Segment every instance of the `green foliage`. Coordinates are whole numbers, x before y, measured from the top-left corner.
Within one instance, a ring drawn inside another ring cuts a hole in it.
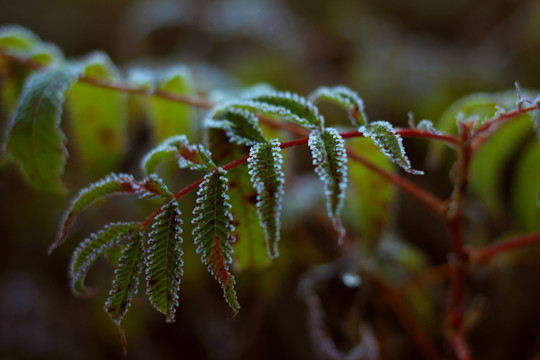
[[[231,233],[234,229],[232,216],[229,211],[231,207],[227,193],[228,188],[224,170],[220,168],[204,177],[204,181],[200,184],[197,196],[197,205],[194,211],[193,223],[195,227],[193,231],[194,240],[197,245],[197,253],[201,254],[201,259],[203,263],[208,265],[208,270],[222,286],[225,298],[233,311],[237,313],[240,307],[236,298],[235,286],[235,279],[229,269],[232,259],[232,249],[231,245],[235,240]]]
[[[267,144],[258,144],[253,146],[250,151],[250,155],[248,159],[248,166],[251,176],[251,180],[257,192],[257,210],[261,223],[264,228],[269,256],[273,259],[279,255],[278,248],[278,244],[280,237],[280,218],[283,196],[284,173],[282,171],[282,156],[280,153],[280,144],[277,139],[273,139]]]
[[[93,175],[102,176],[116,169],[119,163],[123,158],[127,143],[126,114],[127,106],[125,94],[109,89],[101,88],[77,81],[72,87],[67,96],[67,102],[70,113],[72,135],[76,147],[84,163],[83,169]],[[82,75],[102,81],[118,80],[120,77],[118,71],[105,54],[101,53],[94,53],[81,62],[80,66]]]
[[[254,114],[244,110],[231,107],[226,107],[223,109],[217,109],[211,118],[207,120],[205,125],[209,128],[219,129],[223,129],[226,133],[230,141],[239,145],[254,145],[258,143],[264,143],[267,141],[258,123],[258,119]]]
[[[174,314],[178,305],[178,293],[183,272],[182,267],[183,263],[182,258],[183,253],[180,246],[182,239],[179,235],[182,231],[181,227],[182,221],[180,217],[180,213],[177,201],[172,201],[165,206],[163,210],[156,219],[148,236],[149,237],[145,255],[147,294],[151,302],[157,310],[167,315],[167,322],[174,322]]]
[[[380,148],[382,152],[392,160],[396,164],[411,174],[421,175],[423,172],[411,168],[411,165],[409,160],[405,153],[405,150],[402,143],[402,138],[396,132],[390,123],[383,121],[376,121],[364,127],[361,127],[359,131],[363,133],[367,137],[371,138],[375,144]]]
[[[342,224],[340,217],[344,201],[348,178],[347,171],[347,156],[343,139],[335,129],[331,128],[326,128],[322,133],[317,130],[311,132],[309,138],[309,144],[316,173],[323,182],[326,199],[328,215],[332,220],[334,227],[338,233],[338,241],[342,242],[345,235],[345,230]]]
[[[315,90],[309,97],[310,101],[314,102],[322,100],[333,103],[343,108],[347,113],[354,127],[355,126],[367,125],[367,117],[365,113],[363,100],[359,97],[357,93],[346,87],[342,86],[336,86],[334,87],[321,87]]]
[[[79,294],[85,292],[84,280],[89,269],[104,252],[106,250],[120,244],[126,237],[130,237],[130,233],[141,225],[137,223],[113,223],[108,225],[102,230],[82,241],[75,250],[72,257],[70,267],[70,275],[72,280],[71,284],[74,292]]]
[[[521,157],[516,166],[516,173],[512,188],[512,202],[514,213],[516,214],[515,218],[522,228],[528,231],[534,231],[540,229],[540,142],[533,141],[525,148]],[[537,196],[533,196],[536,192]]]
[[[120,325],[121,321],[131,305],[132,297],[137,293],[139,284],[140,275],[142,270],[143,258],[143,247],[142,234],[138,233],[132,237],[132,242],[127,245],[122,251],[122,255],[116,268],[111,290],[105,304],[105,310],[116,324]]]
[[[17,161],[23,173],[32,186],[38,189],[58,193],[63,192],[64,188],[60,176],[63,172],[67,154],[65,147],[65,137],[60,128],[60,123],[65,92],[73,84],[77,76],[75,72],[69,69],[61,68],[53,68],[32,75],[26,83],[14,113],[11,126],[9,130],[6,148],[11,156]]]

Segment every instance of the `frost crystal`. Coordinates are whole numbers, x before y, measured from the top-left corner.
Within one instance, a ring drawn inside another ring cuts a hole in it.
[[[309,101],[325,100],[337,104],[346,110],[353,125],[357,126],[367,123],[367,117],[364,111],[364,105],[363,101],[356,92],[344,86],[329,87],[321,87],[314,91],[309,97]]]

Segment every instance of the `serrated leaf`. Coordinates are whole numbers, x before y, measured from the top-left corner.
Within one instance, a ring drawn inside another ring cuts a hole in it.
[[[124,316],[127,312],[131,304],[132,297],[138,292],[139,280],[142,268],[143,259],[142,234],[140,233],[133,237],[133,241],[122,250],[122,255],[118,266],[115,270],[115,275],[110,292],[105,304],[105,309],[113,321],[119,326]]]
[[[52,68],[43,72],[33,74],[26,83],[12,118],[12,122],[8,135],[7,150],[13,158],[17,161],[25,176],[32,186],[38,189],[57,193],[65,191],[60,177],[63,172],[67,154],[65,146],[65,136],[60,128],[60,124],[65,91],[70,87],[77,77],[77,74],[69,69]]]
[[[504,169],[517,149],[530,134],[532,130],[529,115],[523,115],[513,119],[505,125],[478,148],[471,160],[469,178],[470,188],[473,193],[480,197],[494,218],[499,219],[504,215],[506,206],[505,206],[502,198],[503,180],[502,174]]]
[[[84,282],[88,270],[103,253],[107,249],[119,244],[125,237],[129,237],[130,233],[141,224],[135,223],[113,223],[108,225],[103,229],[82,241],[75,250],[71,259],[70,268],[71,283],[73,291],[78,294],[83,293],[85,289]]]
[[[182,258],[183,252],[180,247],[182,240],[180,235],[182,231],[181,227],[182,223],[177,201],[170,201],[156,218],[152,226],[152,230],[148,236],[148,244],[146,250],[145,260],[146,266],[146,282],[147,288],[146,292],[151,302],[157,310],[167,315],[166,322],[174,322],[174,316],[178,302],[178,293],[183,272],[182,268],[183,264]]]
[[[252,113],[248,111],[231,107],[223,109],[217,109],[210,118],[205,121],[205,126],[209,128],[219,129],[223,129],[226,133],[230,141],[239,145],[253,145],[259,143],[266,143],[267,141],[258,123],[258,118]]]
[[[167,159],[174,158],[178,160],[178,164],[180,168],[189,168],[195,170],[207,170],[215,168],[210,151],[200,144],[191,145],[185,135],[176,135],[164,141],[145,155],[141,163],[141,167],[147,174],[155,172],[158,164]]]
[[[193,233],[197,247],[197,253],[201,254],[201,261],[208,266],[208,270],[220,284],[223,290],[225,298],[232,310],[236,313],[240,310],[234,287],[235,279],[229,269],[232,259],[232,249],[231,245],[235,240],[231,233],[234,229],[227,193],[228,188],[227,184],[226,171],[220,168],[205,176],[197,194],[197,205],[194,210],[194,217],[192,222],[195,226]]]
[[[156,97],[151,97],[148,103],[150,123],[156,140],[161,141],[171,136],[183,134],[190,136],[193,132],[193,122],[194,112],[191,106]],[[193,94],[191,74],[188,68],[178,65],[165,71],[157,76],[155,89],[158,91],[164,91],[170,94],[187,96]]]
[[[68,94],[67,102],[71,117],[70,125],[73,133],[73,140],[84,164],[84,169],[93,175],[101,176],[116,168],[121,160],[126,150],[127,142],[126,118],[127,110],[127,95],[121,92],[79,82],[74,84]],[[107,81],[119,79],[118,71],[106,55],[102,53],[94,53],[80,64],[81,73],[94,79]]]
[[[340,218],[347,186],[347,156],[343,139],[335,129],[331,128],[327,128],[322,133],[316,129],[310,133],[308,144],[310,148],[315,171],[323,183],[328,214],[338,234],[338,242],[341,244],[345,235],[345,231]]]
[[[405,153],[405,150],[403,146],[401,136],[397,134],[391,124],[385,121],[378,121],[372,123],[367,126],[361,127],[359,130],[364,136],[372,139],[382,152],[396,164],[402,168],[407,172],[412,174],[419,175],[424,173],[421,171],[412,169],[410,162]]]
[[[270,265],[270,260],[265,242],[266,235],[259,219],[256,208],[257,193],[252,185],[248,168],[244,166],[239,166],[228,172],[229,184],[228,193],[232,207],[230,211],[233,217],[235,228],[232,233],[236,241],[232,244],[235,268],[239,270],[246,269],[259,269]],[[209,146],[217,163],[228,163],[245,155],[249,150],[246,146],[233,144],[228,140],[224,130],[211,129],[209,133]]]
[[[61,224],[60,232],[58,238],[49,248],[49,253],[64,242],[70,226],[80,211],[98,199],[108,195],[119,194],[137,194],[142,197],[146,196],[153,197],[167,196],[171,195],[169,191],[157,176],[152,176],[142,181],[136,181],[131,175],[123,174],[112,174],[82,190],[72,202]]]
[[[284,177],[282,170],[283,159],[281,154],[280,143],[278,139],[273,139],[268,143],[254,145],[250,150],[250,154],[248,160],[248,166],[250,173],[252,182],[257,192],[257,212],[261,223],[265,231],[268,253],[271,259],[279,256],[278,245],[280,237],[280,217],[282,208]]]
[[[384,226],[390,217],[390,206],[396,192],[392,184],[360,163],[351,160],[348,171],[349,181],[343,216],[346,223],[359,232],[363,251],[374,246],[380,238]],[[350,143],[350,149],[372,163],[390,173],[394,172],[396,168],[371,140],[367,138],[357,138]]]
[[[540,143],[533,140],[525,150],[518,162],[515,174],[515,178],[512,188],[512,203],[516,220],[525,231],[537,231],[540,227]]]
[[[321,100],[333,103],[343,108],[347,113],[351,122],[355,126],[367,125],[367,117],[364,110],[364,105],[363,101],[356,92],[344,86],[336,86],[334,87],[320,87],[317,89],[308,97],[310,101],[315,102]]]
[[[251,100],[230,104],[232,106],[254,112],[263,115],[274,117],[292,122],[303,127],[310,129],[321,129],[324,125],[324,120],[315,106],[304,98],[296,94],[288,92],[270,92],[270,93],[252,98]]]

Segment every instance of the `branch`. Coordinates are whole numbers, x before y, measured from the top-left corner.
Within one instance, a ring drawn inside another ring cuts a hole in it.
[[[522,235],[503,241],[472,251],[471,262],[478,264],[489,260],[493,257],[499,254],[504,252],[521,248],[536,243],[540,243],[540,231],[528,234]]]

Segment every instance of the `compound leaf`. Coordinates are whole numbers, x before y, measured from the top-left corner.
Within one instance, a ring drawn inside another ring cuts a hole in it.
[[[341,244],[346,233],[341,221],[340,216],[343,206],[346,188],[347,188],[347,156],[343,139],[335,129],[331,128],[327,128],[322,132],[315,130],[310,133],[308,144],[310,148],[316,173],[323,182],[328,214],[333,223],[334,227],[339,235],[338,239]]]
[[[283,192],[284,176],[282,169],[283,160],[280,150],[280,142],[276,139],[272,139],[268,144],[256,144],[250,150],[250,154],[248,160],[248,166],[250,173],[252,182],[257,192],[257,213],[266,235],[267,248],[270,258],[274,258],[279,255],[278,248],[278,244],[280,237],[280,219],[284,190]]]
[[[136,181],[132,175],[122,174],[112,174],[82,190],[72,202],[61,224],[60,232],[58,238],[49,248],[49,253],[64,242],[71,224],[81,210],[101,197],[114,194],[137,194],[142,197],[158,197],[171,195],[161,180],[154,175],[141,181]]]
[[[365,136],[371,138],[381,151],[395,163],[406,171],[412,174],[423,174],[422,171],[412,169],[408,157],[406,156],[401,137],[395,130],[390,123],[383,121],[378,121],[370,124],[359,129]]]
[[[143,235],[140,233],[133,237],[132,242],[123,248],[121,257],[118,266],[115,270],[115,274],[111,290],[105,304],[105,309],[115,324],[120,325],[122,319],[127,312],[131,303],[132,297],[138,292],[139,280],[142,268],[143,260]]]
[[[87,171],[91,174],[101,176],[117,167],[123,156],[126,149],[127,139],[126,120],[127,106],[127,95],[121,92],[84,83],[78,82],[69,91],[67,101],[71,116],[71,126],[74,142]],[[119,73],[108,57],[102,53],[94,53],[80,64],[81,73],[94,79],[107,81],[119,79]]]
[[[182,240],[180,235],[182,231],[181,227],[182,221],[180,217],[180,210],[176,201],[172,201],[166,205],[161,213],[157,217],[148,236],[148,242],[145,259],[146,267],[146,276],[147,294],[151,302],[157,310],[167,315],[166,322],[174,322],[174,316],[178,302],[178,293],[183,272],[182,268],[183,264],[182,258],[183,252],[180,247]]]
[[[197,253],[201,254],[201,261],[208,266],[208,270],[221,285],[226,300],[235,314],[240,310],[234,287],[235,279],[229,269],[232,259],[232,250],[231,243],[235,241],[232,232],[234,230],[233,219],[230,213],[231,206],[228,201],[226,171],[220,168],[205,176],[197,194],[197,205],[194,210],[194,217],[192,222],[195,226],[193,233],[197,246]]]
[[[95,262],[99,256],[103,254],[105,250],[119,244],[124,238],[129,237],[130,233],[137,228],[140,224],[136,223],[113,223],[108,225],[103,229],[82,241],[75,250],[72,257],[70,265],[70,272],[72,289],[76,293],[83,293],[85,289],[84,282],[87,273],[89,269]]]
[[[32,186],[38,189],[57,193],[65,191],[60,177],[63,173],[67,155],[67,151],[65,147],[65,136],[60,128],[60,124],[65,92],[77,78],[77,74],[70,69],[52,68],[45,71],[34,74],[28,78],[12,118],[11,127],[8,133],[8,140],[6,148],[10,154],[19,164],[23,173]]]
[[[224,109],[219,109],[214,112],[213,116],[206,121],[205,124],[208,128],[223,129],[231,142],[241,145],[253,145],[259,143],[266,143],[267,141],[258,123],[258,118],[252,113],[248,111],[232,107],[228,107]]]
[[[356,92],[344,86],[336,86],[334,87],[320,87],[313,92],[309,97],[310,101],[315,102],[321,100],[333,103],[343,108],[347,113],[351,121],[354,126],[367,125],[367,117],[364,110],[364,105],[363,101]]]

